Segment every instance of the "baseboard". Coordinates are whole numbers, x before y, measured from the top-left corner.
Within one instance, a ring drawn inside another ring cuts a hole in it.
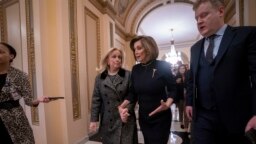
[[[76,144],[84,144],[89,141],[89,136],[86,136],[80,140],[77,141]]]

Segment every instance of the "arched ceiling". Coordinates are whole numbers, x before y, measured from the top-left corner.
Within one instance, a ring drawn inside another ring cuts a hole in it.
[[[137,33],[140,35],[148,35],[154,37],[160,47],[166,45],[170,45],[170,41],[173,37],[175,44],[180,45],[184,44],[186,45],[189,43],[194,43],[200,36],[196,26],[196,22],[194,18],[194,13],[192,9],[192,5],[191,4],[183,3],[169,3],[167,4],[166,4],[156,8],[149,13],[145,15],[138,25]],[[172,33],[171,29],[173,29]]]
[[[176,45],[188,45],[194,42],[200,38],[199,34],[196,27],[196,22],[194,19],[194,13],[192,9],[192,3],[196,0],[88,0],[98,9],[104,14],[108,14],[115,22],[116,29],[116,33],[125,39],[128,40],[135,35],[140,34],[149,35],[155,38],[159,46],[163,47],[170,44],[171,36],[170,28],[174,28],[173,35]],[[234,0],[223,0],[226,4],[230,3],[231,7],[234,7]],[[0,6],[6,3],[12,0],[0,0]],[[234,11],[230,11],[231,15],[229,16],[233,16]]]
[[[114,9],[116,14],[114,18],[113,18],[116,22],[116,31],[122,31],[117,33],[123,33],[128,40],[133,36],[138,34],[149,35],[155,38],[157,42],[160,47],[164,47],[170,45],[171,35],[170,28],[174,28],[173,35],[176,45],[182,47],[190,46],[201,37],[198,31],[196,26],[196,22],[194,18],[194,12],[192,9],[192,5],[195,0],[111,0],[114,5]],[[231,4],[232,0],[224,0],[225,4]]]
[[[160,47],[170,45],[171,35],[170,29],[174,28],[173,35],[176,45],[189,45],[199,39],[200,35],[197,30],[196,26],[196,22],[194,18],[194,13],[192,9],[192,3],[196,0],[88,0],[103,13],[107,13],[116,23],[116,33],[120,35],[125,39],[128,40],[135,35],[139,34],[148,35],[152,36],[157,42]],[[0,0],[1,5],[9,0]],[[232,0],[225,0],[225,3],[228,3]]]
[[[127,0],[126,2],[127,6],[125,10],[122,15],[118,15],[117,21],[117,25],[122,28],[124,32],[130,36],[136,35],[148,35],[153,37],[161,48],[170,45],[170,42],[172,34],[175,41],[175,45],[183,45],[182,47],[187,46],[185,45],[190,45],[200,38],[200,35],[197,30],[196,26],[196,22],[194,18],[194,13],[192,9],[192,4],[194,0],[142,0],[138,1],[134,0]],[[122,0],[115,0],[115,9],[120,4]],[[174,29],[173,34],[170,30],[171,28]]]

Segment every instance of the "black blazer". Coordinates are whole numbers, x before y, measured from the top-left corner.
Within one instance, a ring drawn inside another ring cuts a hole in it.
[[[234,27],[228,26],[223,36],[219,49],[218,53],[215,59],[214,75],[213,86],[214,92],[216,99],[216,104],[222,121],[229,131],[239,131],[244,130],[247,123],[250,118],[254,115],[256,115],[256,49],[256,27]],[[188,80],[187,105],[189,106],[193,106],[193,118],[196,118],[197,94],[197,77],[200,54],[203,49],[204,41],[204,37],[191,47],[191,66],[190,75]]]

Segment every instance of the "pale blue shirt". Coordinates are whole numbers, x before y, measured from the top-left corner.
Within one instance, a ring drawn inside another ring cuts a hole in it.
[[[227,27],[227,24],[225,24],[215,33],[216,35],[214,39],[214,43],[213,54],[213,58],[215,58],[219,50],[219,48],[222,38]],[[204,47],[204,52],[206,56],[206,52],[208,48],[209,44],[209,38],[205,38]]]

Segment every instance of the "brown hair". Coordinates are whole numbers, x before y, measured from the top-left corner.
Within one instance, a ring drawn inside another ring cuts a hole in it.
[[[213,7],[216,8],[221,7],[219,6],[224,6],[224,0],[196,0],[198,1],[194,2],[193,6],[193,10],[195,10],[203,3],[210,2]]]
[[[152,37],[143,35],[144,36],[137,36],[131,40],[130,45],[130,47],[133,52],[133,53],[135,57],[135,51],[134,46],[135,42],[139,41],[140,40],[142,45],[145,50],[146,54],[146,62],[150,61],[151,60],[157,59],[159,52],[158,46],[157,45],[155,41]]]
[[[10,60],[10,63],[13,62],[14,58],[15,59],[17,53],[16,52],[15,48],[8,44],[4,42],[0,42],[0,44],[4,46],[8,49],[10,54],[13,55],[13,59]]]
[[[100,72],[101,72],[107,69],[108,67],[108,59],[111,53],[115,51],[116,50],[118,50],[121,54],[122,58],[121,59],[122,66],[120,67],[123,67],[125,54],[123,50],[119,48],[113,47],[115,48],[110,48],[107,52],[102,58],[101,60],[100,67],[95,69]]]
[[[185,68],[185,72],[184,75],[187,71],[187,68],[185,64],[181,64],[180,66],[179,64],[177,71],[177,75],[181,75],[180,70],[181,67],[184,67]]]

